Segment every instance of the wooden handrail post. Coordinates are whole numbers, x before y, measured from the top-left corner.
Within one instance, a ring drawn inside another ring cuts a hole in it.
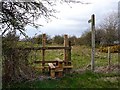
[[[68,51],[68,60],[71,61],[71,41],[69,41],[69,45],[70,49]]]
[[[66,66],[68,63],[68,54],[66,49],[64,49],[64,59],[66,62]],[[64,35],[64,47],[68,47],[68,35]]]
[[[46,49],[42,49],[42,64],[43,68],[45,65],[44,60],[45,62],[45,50]],[[43,34],[42,37],[42,44],[43,48],[46,46],[46,34]],[[44,73],[44,68],[43,71]]]

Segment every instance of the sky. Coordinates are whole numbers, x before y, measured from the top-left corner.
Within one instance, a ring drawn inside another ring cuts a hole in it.
[[[52,19],[48,22],[41,18],[38,20],[36,22],[43,25],[44,26],[37,29],[34,28],[29,26],[26,27],[27,31],[26,32],[29,37],[33,37],[33,36],[45,33],[53,37],[55,35],[61,35],[68,34],[70,36],[74,35],[78,37],[80,37],[86,30],[90,30],[90,23],[88,23],[88,21],[91,17],[92,14],[95,14],[96,22],[96,27],[101,23],[104,18],[105,17],[114,11],[117,12],[118,7],[118,3],[120,0],[79,0],[85,3],[91,3],[89,4],[76,4],[70,3],[69,5],[65,3],[61,4],[58,3],[57,6],[53,7],[60,13],[55,13],[54,15],[58,18],[50,18]],[[21,37],[23,37],[22,35]]]

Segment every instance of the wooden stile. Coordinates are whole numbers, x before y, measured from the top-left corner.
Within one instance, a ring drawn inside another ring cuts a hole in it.
[[[48,63],[48,64],[50,68],[50,76],[53,78],[55,78],[55,67],[52,63]]]
[[[33,62],[37,64],[42,63],[42,67],[40,64],[40,67],[35,67],[35,69],[40,70],[38,69],[42,69],[43,73],[44,71],[49,69],[50,70],[50,74],[52,78],[56,78],[55,77],[56,72],[57,74],[56,76],[60,77],[63,76],[63,72],[64,70],[67,71],[73,67],[72,65],[71,67],[71,43],[72,42],[68,41],[68,35],[64,35],[64,46],[62,47],[46,47],[46,34],[43,34],[42,37],[42,47],[33,47],[21,48],[17,48],[15,49],[24,50],[37,50],[35,51],[40,50],[42,51],[42,60],[37,61]],[[53,50],[54,48],[55,50],[58,49],[63,49],[64,51],[64,55],[63,60],[61,60],[58,58],[54,60],[50,61],[52,60],[47,61],[49,60],[45,61],[45,50]],[[44,63],[48,63],[47,66],[45,66],[46,64]]]

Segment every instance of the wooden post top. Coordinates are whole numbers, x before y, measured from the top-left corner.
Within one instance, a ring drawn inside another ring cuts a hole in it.
[[[65,33],[64,37],[68,37],[67,33],[66,35]]]
[[[42,37],[42,44],[44,48],[46,44],[46,34],[43,34]]]
[[[44,34],[41,35],[46,36],[45,32]]]
[[[68,46],[68,35],[65,34],[64,37],[64,45],[65,47]]]

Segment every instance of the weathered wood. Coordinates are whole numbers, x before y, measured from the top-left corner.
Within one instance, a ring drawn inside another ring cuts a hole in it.
[[[111,60],[111,56],[110,47],[108,47],[108,63],[109,69],[111,64],[111,62],[110,64]]]
[[[64,35],[64,47],[68,47],[68,36],[66,35]],[[67,62],[68,60],[68,53],[66,49],[64,51],[64,60]],[[67,63],[66,63],[66,64],[67,64]]]
[[[57,68],[59,68],[63,69],[63,65],[64,61],[58,58],[55,59],[57,63],[56,66],[57,64]]]
[[[51,69],[55,69],[55,67],[52,63],[48,63],[48,64],[50,68]]]
[[[71,61],[71,41],[69,41],[69,47],[70,49],[68,51],[68,60]]]
[[[63,75],[63,61],[62,60],[58,60],[58,66],[55,71],[55,72],[59,72],[58,73],[57,77],[62,77]]]
[[[58,61],[34,61],[34,63],[56,63]]]
[[[34,63],[39,63],[37,64],[42,63],[42,66],[40,67],[38,67],[38,69],[42,69],[44,73],[44,69],[46,68],[45,66],[45,63],[48,63],[48,67],[47,68],[49,68],[50,70],[51,77],[55,77],[55,72],[57,72],[59,77],[61,77],[63,73],[63,65],[67,65],[65,66],[71,65],[71,44],[72,43],[68,42],[68,36],[66,35],[64,35],[64,46],[62,47],[57,47],[59,46],[55,47],[46,47],[46,34],[43,34],[42,37],[42,47],[33,47],[21,48],[17,48],[15,49],[24,50],[37,50],[35,51],[40,50],[42,50],[42,60],[38,61],[34,61]],[[53,61],[49,60],[50,61],[45,61],[45,50],[53,50],[54,48],[55,50],[58,49],[63,49],[64,51],[64,59],[63,60],[57,59]],[[68,67],[66,68],[70,68],[72,67]]]
[[[54,66],[53,63],[48,63],[49,66],[50,68],[51,77],[55,76],[53,75],[53,73],[58,76],[57,77],[62,77],[63,76],[63,60],[60,60],[59,58],[56,58],[57,60],[56,61],[57,61],[57,64],[56,64],[57,66]],[[54,69],[55,71],[53,71]],[[51,70],[52,70],[52,73]],[[53,75],[53,76],[52,76]]]
[[[62,77],[63,75],[63,69],[57,69],[56,68],[55,73],[57,73],[57,77]]]
[[[45,47],[46,43],[46,34],[43,34],[42,37],[42,46]],[[45,63],[44,64],[45,58],[45,49],[43,49],[42,52],[42,62],[43,60],[42,66],[44,67]],[[44,70],[43,68],[43,73],[44,71]]]
[[[58,68],[62,68],[61,69],[63,68],[63,61],[60,61],[59,59],[58,64]]]
[[[94,70],[95,65],[94,67],[95,55],[95,17],[94,13],[91,17],[92,22],[91,23],[92,38],[92,45],[91,58],[91,70],[95,71]]]
[[[32,63],[57,63],[59,61],[55,60],[54,61],[48,60],[50,61],[35,61]],[[67,62],[71,64],[71,61],[69,61]],[[66,63],[66,61],[63,61],[63,63]]]
[[[50,72],[51,78],[55,78],[55,70],[50,70]]]
[[[26,48],[16,48],[14,49],[25,50],[47,50],[60,49],[67,49],[65,50],[69,49],[68,50],[72,48],[70,47],[30,47]]]
[[[50,68],[50,74],[51,78],[55,78],[55,67],[52,63],[48,63],[48,64]]]

